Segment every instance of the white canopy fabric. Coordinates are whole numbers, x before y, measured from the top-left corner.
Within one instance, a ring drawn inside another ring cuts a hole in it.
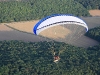
[[[33,30],[34,34],[38,35],[39,33],[46,29],[57,25],[68,24],[73,24],[80,25],[86,28],[86,31],[88,31],[88,27],[86,23],[81,19],[77,17],[71,15],[65,14],[57,14],[49,16],[48,16],[42,19],[35,25]]]

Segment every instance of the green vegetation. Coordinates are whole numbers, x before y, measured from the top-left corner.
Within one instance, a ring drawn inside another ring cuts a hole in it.
[[[100,9],[100,0],[74,0],[76,1],[83,5],[85,8],[90,9]]]
[[[31,20],[36,19],[34,20],[39,19],[40,19],[48,15],[55,14],[62,14],[60,13],[67,14],[73,14],[77,16],[89,16],[89,14],[86,8],[85,8],[79,3],[73,0],[68,1],[70,0],[30,0],[28,1],[1,1],[0,4],[0,22],[5,22],[20,21]]]
[[[87,36],[100,42],[100,25],[99,27],[95,27],[95,28],[89,30],[86,34],[86,36]]]
[[[59,42],[45,42],[47,41],[41,42],[29,42],[15,41],[0,41],[0,75],[100,75],[100,45],[92,47],[90,47],[86,49],[78,47],[77,47],[63,43]],[[90,36],[94,36],[98,42],[100,39],[97,39],[97,35],[98,36],[100,37],[100,27],[95,27],[97,28],[90,29],[87,33],[86,35],[90,37]],[[59,55],[60,59],[61,60],[57,62],[59,63],[54,63],[53,60],[54,60],[53,55],[54,52]]]
[[[47,41],[41,42],[34,42],[36,43],[30,42],[14,41],[0,41],[0,75],[100,75],[100,45],[92,47],[90,47],[87,49],[77,47],[63,43],[57,42],[45,42]],[[83,7],[85,7],[88,9],[100,8],[99,0],[94,2],[94,0],[83,0],[85,1],[78,0],[74,1],[74,0],[34,0],[28,0],[26,1],[10,1],[6,2],[2,1],[0,3],[0,22],[4,22],[21,21],[26,20],[39,19],[51,14],[63,13],[64,14],[73,14],[79,16],[89,16],[89,15],[88,11]],[[96,27],[96,28],[90,30],[85,34],[88,36],[98,41],[100,41],[100,27]],[[58,63],[54,63],[53,60],[53,55],[54,49],[56,53],[58,53],[61,59],[60,60]],[[82,3],[83,5],[83,6],[81,5]]]
[[[80,48],[69,45],[64,43],[54,42],[55,43],[49,42],[41,42],[33,43],[31,42],[27,43],[19,41],[1,41],[0,44],[0,75],[99,75],[100,73],[100,46],[91,47],[87,50],[83,48]],[[60,58],[61,58],[59,62],[58,63],[54,63],[53,60],[53,50],[54,50],[59,53]]]

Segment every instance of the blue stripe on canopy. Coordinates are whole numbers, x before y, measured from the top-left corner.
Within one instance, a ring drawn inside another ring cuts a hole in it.
[[[36,31],[37,31],[37,27],[44,21],[52,17],[59,16],[74,16],[71,14],[55,14],[48,16],[42,19],[34,26],[33,30],[34,34],[38,35],[37,34]],[[78,17],[77,17],[77,18],[81,19]],[[81,20],[84,22],[82,19]],[[75,15],[74,17],[76,17]]]
[[[36,35],[36,32],[37,28],[41,23],[49,18],[57,16],[64,16],[62,15],[67,16],[71,16],[71,14],[55,14],[48,16],[40,20],[34,27],[33,31]]]

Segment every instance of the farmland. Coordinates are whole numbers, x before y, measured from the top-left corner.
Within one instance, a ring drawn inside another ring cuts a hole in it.
[[[33,28],[35,24],[36,24],[38,20],[34,21],[27,21],[19,22],[5,23],[6,24],[9,26],[10,26],[18,30],[20,31],[18,31],[10,29],[13,31],[5,31],[5,30],[1,32],[0,31],[0,35],[2,35],[2,37],[0,37],[0,40],[15,40],[30,41],[34,42],[37,41],[41,41],[46,40],[46,38],[40,37],[33,34]],[[97,45],[98,43],[98,42],[85,36],[81,36],[80,38],[75,41],[70,44],[72,44],[76,46],[83,47],[88,48],[86,47]],[[100,17],[81,17],[88,25],[89,29],[99,26],[100,26]],[[22,33],[24,32],[29,32],[27,33]],[[6,27],[7,29],[9,28],[7,27]],[[52,32],[49,33],[52,34]],[[55,38],[54,36],[53,38]]]

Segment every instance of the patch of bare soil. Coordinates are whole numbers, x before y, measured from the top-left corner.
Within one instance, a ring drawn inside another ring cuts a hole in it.
[[[94,9],[96,10],[89,10],[90,15],[95,16],[100,16],[100,10]]]
[[[7,27],[8,26],[3,25],[5,24],[3,23],[1,24],[0,25],[0,31],[12,31],[12,29]]]

